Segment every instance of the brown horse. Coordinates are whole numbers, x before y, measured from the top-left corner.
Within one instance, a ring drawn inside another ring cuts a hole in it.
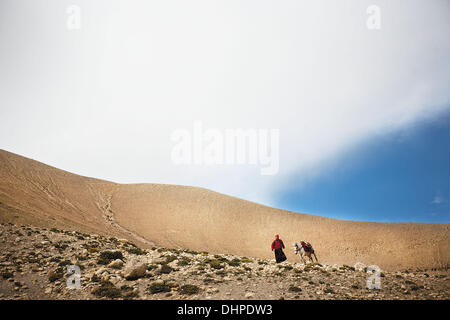
[[[315,258],[317,263],[318,261],[317,257],[314,250],[311,245],[309,250],[307,247],[306,251],[303,245],[301,243],[304,243],[302,240],[299,245],[299,243],[295,242],[293,245],[295,254],[299,254],[297,253],[300,252],[300,256],[303,263],[306,263],[304,257],[305,256],[306,256],[311,260],[312,264],[314,261],[312,257],[312,254]]]

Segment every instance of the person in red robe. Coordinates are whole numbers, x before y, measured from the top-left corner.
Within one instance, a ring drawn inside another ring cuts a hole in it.
[[[272,251],[275,251],[275,258],[277,263],[279,263],[284,261],[287,259],[283,251],[283,250],[285,247],[283,241],[280,239],[278,233],[275,237],[275,239],[272,243],[271,247]]]

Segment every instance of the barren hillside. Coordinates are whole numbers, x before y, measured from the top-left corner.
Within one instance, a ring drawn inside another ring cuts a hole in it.
[[[200,188],[168,185],[149,184],[124,185],[75,175],[5,151],[0,151],[0,222],[9,222],[47,227],[54,227],[126,238],[143,247],[150,247],[154,245],[260,258],[273,258],[269,245],[277,232],[288,247],[286,251],[288,259],[293,262],[298,260],[291,250],[291,242],[305,240],[312,242],[321,263],[353,265],[357,262],[377,265],[386,270],[409,268],[437,268],[448,267],[450,260],[450,233],[449,224],[355,222],[332,219],[275,209]]]
[[[0,300],[43,299],[145,299],[168,299],[172,300],[185,299],[205,300],[256,299],[272,300],[277,299],[293,300],[354,299],[406,299],[449,300],[449,270],[437,270],[419,269],[371,274],[365,265],[359,264],[355,267],[346,265],[304,264],[286,261],[277,265],[274,260],[257,259],[239,256],[154,247],[150,249],[140,249],[127,240],[52,228],[31,227],[0,223]],[[79,267],[77,291],[68,286],[76,284],[76,277],[67,269]],[[379,286],[368,288],[374,276],[379,278]]]

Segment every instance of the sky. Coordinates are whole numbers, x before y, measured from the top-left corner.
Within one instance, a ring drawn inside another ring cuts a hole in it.
[[[303,212],[313,212],[318,215],[350,220],[388,222],[426,222],[433,223],[450,221],[450,111],[437,118],[427,120],[389,134],[374,138],[364,142],[332,161],[321,171],[320,176],[311,179],[304,188],[288,188],[279,193],[278,204],[288,209]]]
[[[198,186],[279,208],[343,219],[381,221],[449,222],[448,147],[450,143],[448,119],[450,103],[450,4],[447,0],[423,1],[409,0],[387,1],[346,0],[340,1],[196,0],[126,1],[2,0],[0,8],[0,148],[16,153],[77,174],[123,183],[160,183]],[[273,175],[261,175],[260,166],[253,164],[210,165],[176,164],[173,160],[173,133],[182,130],[192,133],[198,122],[217,133],[236,129],[279,130],[278,152],[279,170]],[[375,18],[380,28],[373,29],[373,22]]]

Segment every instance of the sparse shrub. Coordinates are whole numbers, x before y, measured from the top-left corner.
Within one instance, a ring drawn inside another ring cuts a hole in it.
[[[84,261],[89,259],[89,256],[87,255],[83,256],[83,255],[76,254],[75,257],[77,260]]]
[[[91,281],[94,282],[100,282],[101,280],[101,279],[98,275],[94,273],[91,278]]]
[[[118,244],[118,239],[114,237],[110,237],[109,240],[109,241],[115,244]]]
[[[241,260],[237,258],[232,259],[230,262],[229,260],[227,261],[228,265],[233,266],[231,267],[236,267],[240,266]]]
[[[178,261],[177,264],[179,266],[185,266],[190,264],[191,261],[192,260],[186,257],[184,257]]]
[[[110,262],[114,260],[119,259],[123,260],[124,257],[123,256],[122,252],[118,251],[105,251],[101,252],[98,260],[97,263],[103,265],[109,264]]]
[[[242,263],[251,263],[254,261],[246,257],[243,257],[241,260]]]
[[[57,250],[62,251],[63,251],[68,248],[68,245],[64,243],[55,243],[54,246]]]
[[[204,262],[210,265],[211,268],[216,269],[222,269],[223,267],[222,262],[217,259],[206,259]]]
[[[175,255],[170,255],[165,257],[167,258],[165,259],[164,264],[168,264],[168,263],[172,262],[177,259],[177,256]]]
[[[174,270],[174,269],[169,266],[165,264],[163,264],[159,270],[160,273],[164,274],[168,274]]]
[[[58,268],[57,270],[50,272],[48,278],[50,282],[55,282],[55,281],[60,279],[63,278],[64,274],[64,271],[63,273],[62,268]]]
[[[292,292],[301,292],[302,290],[302,289],[296,286],[292,286],[294,285],[290,286],[289,291]]]
[[[120,288],[122,296],[125,299],[131,299],[139,296],[138,292],[136,291],[134,291],[133,287],[131,287],[127,285],[122,285]]]
[[[223,257],[219,255],[216,255],[213,257],[222,263],[229,263],[230,261],[225,257]]]
[[[153,294],[164,292],[170,292],[171,290],[171,288],[165,283],[159,283],[153,282],[153,283],[149,285],[148,290]]]
[[[320,269],[320,272],[327,276],[330,276],[330,273],[327,271],[323,269]]]
[[[123,298],[127,300],[127,299],[131,299],[139,297],[139,293],[136,291],[129,291],[122,294],[122,296]]]
[[[153,265],[148,265],[147,268],[148,271],[150,271],[154,269],[157,269],[159,267],[157,265],[151,264]]]
[[[85,268],[84,267],[84,265],[83,265],[78,262],[76,262],[75,265],[79,267],[82,272]]]
[[[58,263],[58,266],[63,267],[69,265],[71,265],[72,264],[70,260],[65,260],[63,261],[62,261]]]
[[[5,272],[1,272],[3,273],[1,274],[3,279],[6,279],[13,278],[13,276],[14,276],[12,272],[6,271]]]
[[[208,284],[213,283],[216,281],[212,278],[206,278],[204,279],[203,280],[204,284]]]
[[[120,289],[116,287],[109,281],[102,281],[100,286],[92,290],[92,293],[97,296],[101,297],[114,298],[119,298],[123,295],[122,294]]]
[[[355,271],[356,269],[354,267],[350,266],[344,264],[342,267],[345,271],[346,270]]]
[[[88,247],[87,250],[89,253],[96,253],[100,250],[98,248],[94,247]]]
[[[194,255],[196,255],[201,254],[199,252],[191,250],[185,250],[184,252]]]
[[[133,248],[127,248],[126,251],[131,254],[140,255],[142,255],[146,253],[145,251],[140,248],[136,247],[131,247]]]
[[[181,294],[185,294],[189,295],[196,294],[200,292],[200,288],[198,286],[189,284],[187,284],[180,287],[179,291]]]

